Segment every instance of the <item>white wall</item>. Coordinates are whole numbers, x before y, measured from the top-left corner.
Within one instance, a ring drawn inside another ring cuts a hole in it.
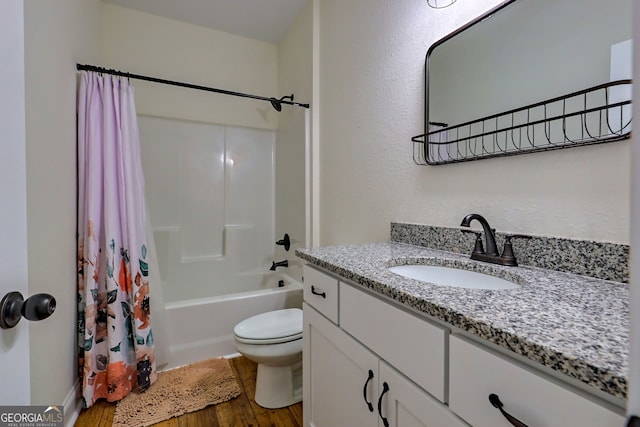
[[[171,80],[268,97],[277,97],[277,49],[276,45],[234,35],[109,4],[102,4],[103,44],[103,63],[105,67]],[[275,130],[277,126],[277,113],[267,102],[135,80],[137,110],[139,114],[162,117]]]
[[[47,321],[30,323],[31,376],[31,404],[62,404],[67,397],[74,398],[69,392],[73,389],[77,375],[76,348],[76,217],[75,213],[76,199],[76,62],[85,61],[92,62],[100,58],[99,0],[61,0],[53,2],[36,0],[26,0],[25,5],[26,134],[27,162],[27,209],[29,276],[29,293],[48,292],[57,298],[57,310]]]
[[[279,120],[276,143],[276,178],[275,229],[278,240],[287,232],[292,242],[291,249],[287,252],[281,247],[277,248],[274,255],[277,261],[289,259],[288,273],[299,280],[302,275],[301,260],[293,255],[296,248],[309,246],[312,242],[305,242],[305,118],[307,111],[303,108],[284,105]],[[308,1],[286,36],[278,45],[278,84],[280,96],[294,94],[297,102],[312,103],[312,43],[313,1]]]
[[[449,8],[437,10],[429,8],[424,0],[389,2],[385,0],[320,0],[319,5],[320,34],[319,71],[320,93],[320,245],[388,240],[390,221],[401,221],[458,227],[462,217],[471,212],[483,213],[497,230],[622,242],[629,242],[629,142],[621,142],[598,146],[436,167],[417,166],[413,164],[410,137],[423,132],[424,58],[429,45],[462,24],[499,3],[495,0],[457,2]]]

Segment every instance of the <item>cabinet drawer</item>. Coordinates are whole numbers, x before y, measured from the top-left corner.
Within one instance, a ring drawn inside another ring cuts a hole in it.
[[[338,280],[308,265],[304,265],[303,270],[303,276],[304,300],[329,319],[336,324],[338,324]]]
[[[340,317],[341,327],[437,399],[444,402],[445,360],[445,341],[448,331],[400,309],[351,286],[340,282]]]
[[[568,385],[561,385],[554,380],[546,378],[527,367],[508,360],[503,356],[484,349],[453,334],[450,338],[450,398],[449,405],[452,411],[475,427],[508,427],[512,426],[497,409],[492,406],[487,397],[491,394],[496,394],[504,405],[504,410],[528,426],[538,427],[576,426],[587,427],[619,427],[624,425],[624,417],[570,389]]]

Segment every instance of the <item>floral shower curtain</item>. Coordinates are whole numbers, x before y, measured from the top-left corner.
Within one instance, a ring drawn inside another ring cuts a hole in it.
[[[82,71],[78,95],[78,316],[79,374],[82,381],[83,407],[90,407],[97,399],[105,398],[109,401],[120,400],[135,388],[146,389],[156,380],[153,336],[150,321],[148,247],[145,220],[144,186],[133,88],[126,79]]]

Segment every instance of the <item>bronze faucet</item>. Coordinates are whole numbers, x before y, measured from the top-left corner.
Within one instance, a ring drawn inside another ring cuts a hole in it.
[[[502,255],[498,255],[494,231],[490,226],[487,220],[483,216],[473,213],[464,217],[460,225],[467,228],[474,219],[481,223],[485,237],[486,251],[484,250],[480,234],[472,231],[461,230],[467,232],[472,232],[476,234],[476,240],[474,249],[471,255],[471,259],[481,261],[507,266],[518,266],[517,261],[514,255],[511,240],[513,238],[530,238],[530,236],[520,235],[510,235],[506,236]]]

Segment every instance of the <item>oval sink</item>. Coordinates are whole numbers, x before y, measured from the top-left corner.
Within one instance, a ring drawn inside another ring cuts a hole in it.
[[[477,272],[449,267],[426,265],[402,265],[388,268],[388,270],[396,274],[409,278],[442,286],[476,289],[496,290],[515,289],[521,286],[508,280],[486,274]]]

